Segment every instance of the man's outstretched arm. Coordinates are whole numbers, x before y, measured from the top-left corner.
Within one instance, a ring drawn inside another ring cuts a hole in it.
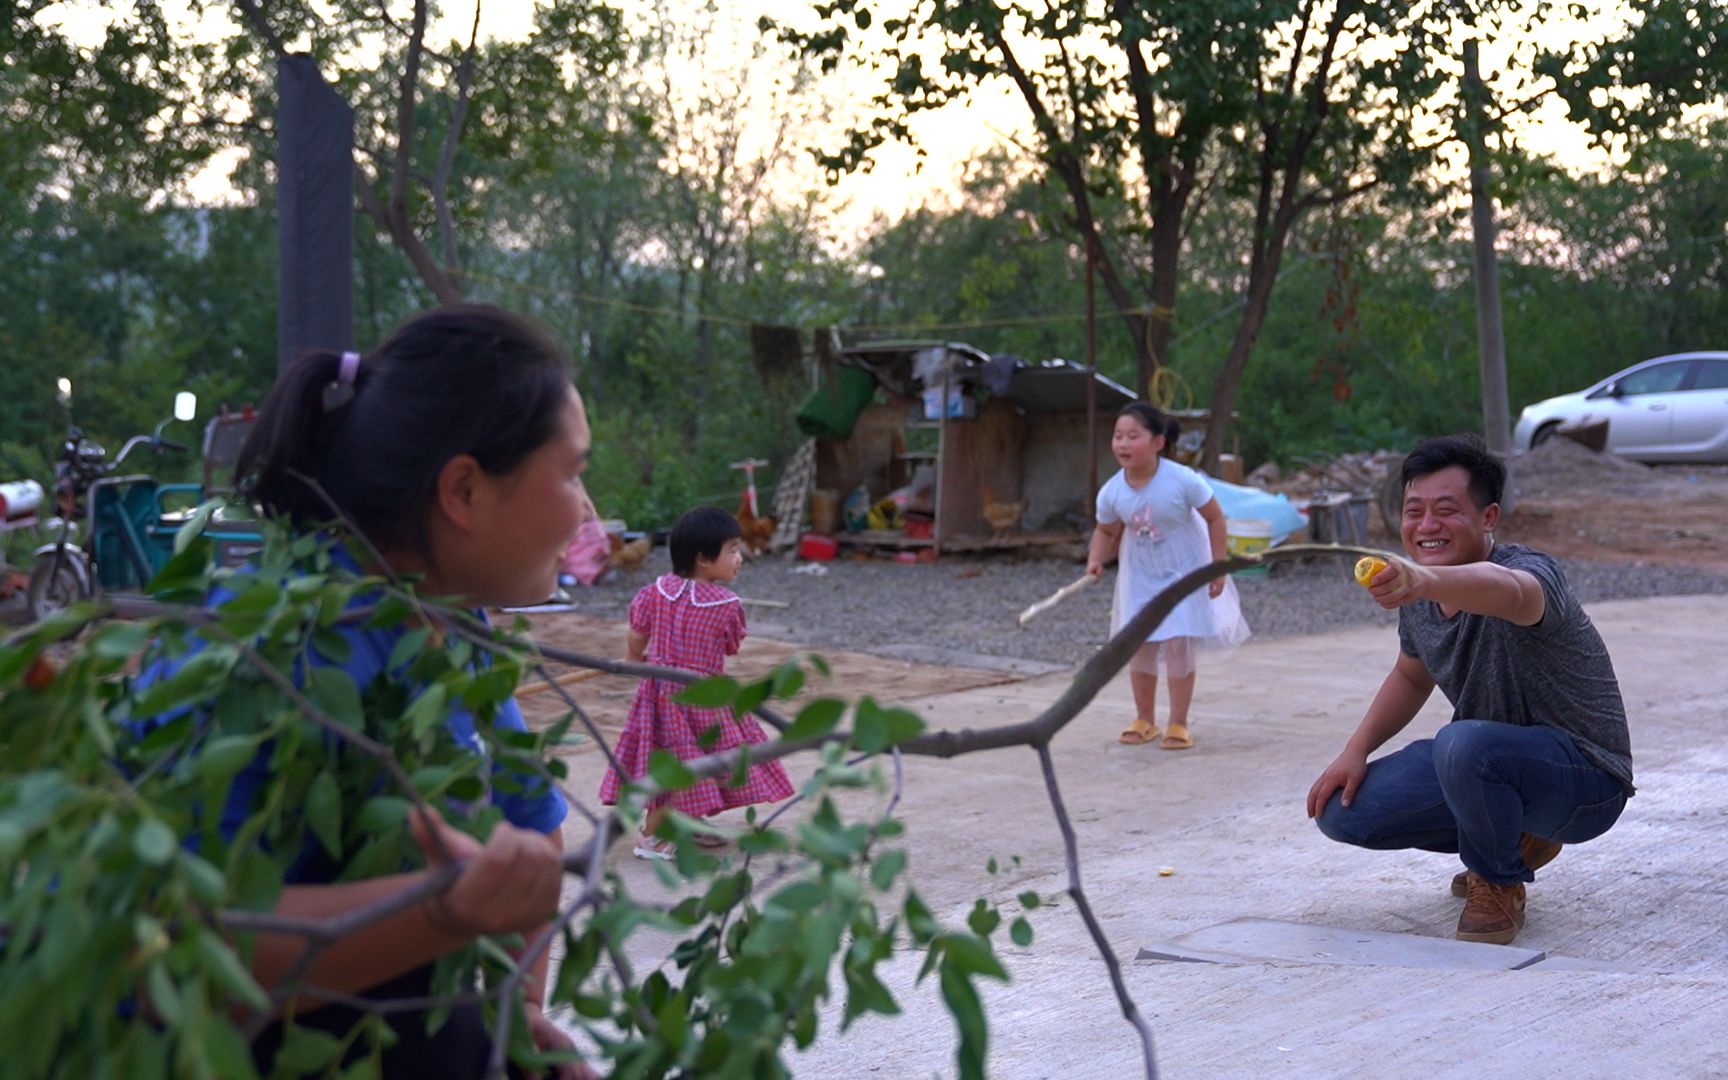
[[[1424,566],[1396,557],[1367,584],[1372,596],[1383,608],[1394,609],[1419,600],[1433,601],[1449,612],[1462,611],[1506,620],[1520,626],[1532,626],[1541,621],[1545,613],[1545,597],[1540,584],[1532,573],[1484,561],[1455,566]]]

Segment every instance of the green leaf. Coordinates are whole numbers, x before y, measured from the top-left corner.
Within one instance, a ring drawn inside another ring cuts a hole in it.
[[[227,683],[238,656],[234,650],[221,645],[208,645],[182,663],[178,671],[166,679],[149,687],[133,704],[132,715],[143,717],[159,716],[188,704],[204,701],[221,690]]]
[[[159,819],[149,818],[140,822],[132,833],[132,849],[139,859],[148,865],[157,866],[165,864],[174,854],[178,847],[174,832]]]
[[[111,756],[114,752],[115,746],[108,719],[104,716],[99,701],[93,697],[86,697],[79,703],[78,712],[81,725],[96,746],[104,756]]]
[[[194,853],[182,848],[175,855],[176,864],[193,895],[199,902],[211,907],[221,906],[227,899],[227,882],[220,870],[205,859]]]
[[[648,775],[664,791],[680,790],[696,783],[697,779],[694,773],[673,753],[659,749],[651,754],[647,768]]]
[[[183,1014],[183,1000],[175,983],[163,963],[152,963],[145,973],[145,990],[152,1007],[160,1018],[173,1028],[181,1025]]]
[[[452,781],[446,793],[449,798],[461,802],[472,802],[478,800],[484,796],[486,790],[484,781],[478,777],[470,775],[459,777]]]
[[[229,945],[220,935],[208,930],[199,930],[194,935],[194,940],[203,968],[216,979],[217,983],[241,1001],[255,1009],[266,1009],[270,1007],[269,998]]]
[[[976,974],[1007,981],[1009,976],[990,948],[989,943],[981,937],[951,932],[942,935],[941,939],[946,957],[944,967],[952,966],[969,975]]]
[[[23,850],[26,838],[25,830],[13,821],[0,819],[0,864],[8,863],[17,858]]]
[[[940,925],[920,896],[915,890],[908,890],[903,906],[908,928],[912,935],[915,943],[922,944],[928,942],[940,932]]]
[[[698,707],[718,707],[730,705],[739,694],[739,684],[734,680],[725,676],[714,676],[699,680],[688,685],[673,700],[678,703]]]
[[[1029,922],[1023,917],[1017,917],[1010,923],[1010,937],[1014,944],[1022,948],[1030,946],[1033,940],[1033,930]]]
[[[176,540],[177,551],[163,566],[146,587],[146,592],[165,599],[171,599],[174,594],[203,596],[206,591],[215,547],[214,543],[208,536],[199,536],[181,545]]]
[[[234,735],[212,738],[203,746],[193,764],[195,774],[206,781],[221,781],[235,776],[254,760],[258,753],[258,743],[252,736]]]
[[[319,1030],[295,1025],[288,1028],[282,1045],[275,1058],[275,1068],[299,1076],[322,1073],[335,1060],[344,1045],[335,1036]]]
[[[211,498],[194,509],[185,522],[175,534],[172,547],[175,554],[183,553],[191,543],[198,538],[215,512],[225,504],[224,500]]]
[[[378,602],[372,614],[363,625],[367,629],[388,628],[419,617],[419,612],[415,605],[405,597],[390,594]]]
[[[29,668],[41,651],[40,647],[30,640],[14,646],[0,645],[0,687],[9,686]]]
[[[854,730],[854,745],[861,751],[875,753],[920,734],[925,728],[924,721],[914,713],[902,708],[883,708],[872,698],[867,696],[860,699],[855,711]]]
[[[228,1080],[255,1080],[257,1074],[247,1042],[235,1024],[225,1015],[206,1016],[199,1025],[204,1059],[215,1076]]]
[[[484,668],[468,680],[461,693],[460,700],[471,709],[478,710],[484,706],[495,705],[507,700],[521,681],[522,668],[516,664],[499,662]]]
[[[425,626],[416,626],[404,632],[393,647],[386,666],[386,671],[394,672],[416,658],[425,648],[430,636],[430,628]]]
[[[219,606],[223,614],[261,614],[270,610],[280,601],[282,589],[278,584],[249,575],[242,578],[231,579],[227,584],[236,593]]]
[[[1023,892],[1018,895],[1017,899],[1024,909],[1029,911],[1036,909],[1041,906],[1042,901],[1038,894],[1034,891],[1029,890]]]
[[[124,660],[143,649],[159,630],[153,623],[130,622],[126,623],[110,623],[99,630],[91,639],[90,649],[98,657],[111,660]]]
[[[655,1011],[659,1037],[664,1040],[668,1049],[675,1054],[682,1050],[689,1031],[688,1010],[688,1002],[682,994],[671,994],[666,997]]]
[[[342,854],[342,841],[341,820],[342,810],[339,784],[333,772],[325,770],[319,772],[307,791],[305,804],[308,823],[322,845],[332,858],[340,858]]]
[[[975,903],[974,907],[968,916],[968,926],[982,938],[987,938],[1000,925],[1001,919],[1000,913],[980,897]]]
[[[359,829],[365,834],[375,834],[404,825],[411,805],[407,799],[394,796],[374,796],[363,804],[356,822]]]
[[[447,722],[447,711],[448,691],[443,683],[434,683],[417,696],[403,715],[411,733],[418,739],[440,729]]]
[[[721,913],[728,910],[736,904],[740,898],[747,894],[751,886],[751,877],[746,871],[735,874],[724,875],[716,878],[701,901],[702,907],[708,911],[715,913]]]
[[[773,907],[796,913],[804,913],[812,911],[826,903],[829,897],[829,890],[817,882],[805,881],[791,884],[779,890],[769,898],[767,905]]]
[[[940,985],[943,998],[960,1031],[961,1038],[957,1053],[957,1067],[961,1080],[983,1080],[987,1045],[987,1027],[981,1003],[975,988],[962,970],[951,963],[943,963],[940,974]]]
[[[907,863],[907,853],[901,849],[894,849],[881,854],[873,863],[870,874],[872,885],[881,892],[890,888]]]
[[[332,627],[320,626],[313,631],[312,643],[316,652],[332,663],[338,665],[345,665],[351,660],[353,653],[353,643],[350,637],[339,630]]]
[[[898,1015],[900,1010],[890,991],[872,972],[865,970],[847,970],[846,975],[848,993],[842,1030],[857,1016],[867,1011],[885,1015]]]
[[[337,721],[355,730],[364,730],[364,721],[360,694],[353,677],[340,668],[313,666],[306,675],[308,696]]]
[[[768,680],[760,680],[749,683],[741,688],[732,703],[734,715],[740,717],[750,713],[762,705],[767,699],[772,685]]]
[[[795,696],[802,688],[805,682],[805,676],[801,667],[794,661],[776,669],[772,677],[772,692],[774,697],[781,699],[789,699]]]
[[[783,738],[790,741],[826,735],[835,730],[843,716],[846,708],[844,701],[834,698],[822,698],[811,702],[802,708],[784,734]]]

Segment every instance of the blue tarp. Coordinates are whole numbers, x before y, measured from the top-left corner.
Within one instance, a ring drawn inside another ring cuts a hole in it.
[[[1257,519],[1269,522],[1272,527],[1272,545],[1282,543],[1289,535],[1307,525],[1307,518],[1291,504],[1285,495],[1269,493],[1254,487],[1232,484],[1209,476],[1208,480],[1227,519]]]

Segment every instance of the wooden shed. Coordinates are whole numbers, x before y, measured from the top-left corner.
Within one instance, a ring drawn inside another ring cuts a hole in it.
[[[1133,397],[1123,386],[1065,360],[1037,364],[987,355],[963,343],[921,341],[872,343],[840,349],[838,362],[870,371],[879,386],[875,400],[861,411],[846,438],[817,441],[815,487],[843,500],[863,484],[873,503],[926,477],[928,483],[906,512],[907,527],[846,533],[842,541],[875,546],[956,551],[1073,543],[1086,537],[1095,493],[1089,459],[1096,460],[1096,481],[1107,479],[1117,468],[1109,450],[1115,413]],[[984,512],[987,501],[1007,506],[1024,502],[1016,528],[996,530]],[[1088,381],[1095,387],[1095,419],[1088,431]]]

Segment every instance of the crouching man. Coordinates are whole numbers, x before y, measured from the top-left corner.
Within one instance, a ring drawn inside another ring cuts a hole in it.
[[[1452,436],[1425,441],[1404,461],[1401,541],[1410,561],[1396,559],[1368,582],[1372,595],[1385,608],[1399,610],[1400,655],[1344,749],[1313,783],[1306,811],[1330,839],[1372,849],[1416,848],[1459,855],[1465,869],[1453,879],[1451,891],[1467,900],[1455,933],[1459,940],[1508,944],[1525,923],[1525,884],[1566,845],[1591,840],[1612,827],[1634,790],[1627,722],[1615,673],[1603,642],[1550,555],[1494,540],[1506,470],[1476,436]],[[1437,685],[1453,707],[1453,719],[1436,734],[1369,763],[1367,757],[1411,722]]]

